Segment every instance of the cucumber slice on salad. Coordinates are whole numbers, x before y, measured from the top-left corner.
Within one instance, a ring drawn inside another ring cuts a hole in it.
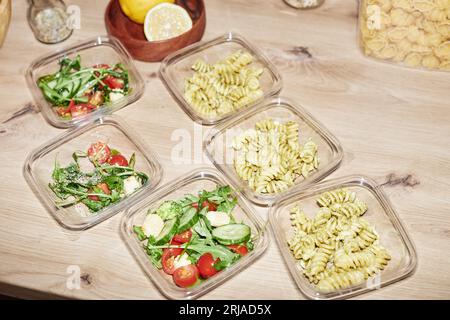
[[[181,216],[179,225],[178,232],[179,233],[183,232],[194,226],[198,221],[200,216],[197,212],[197,209],[193,208],[190,208]]]
[[[251,234],[251,230],[249,226],[245,224],[230,224],[222,226],[213,229],[212,234],[213,238],[221,244],[226,245],[237,244],[247,242],[250,240]]]
[[[178,218],[174,218],[176,219],[171,219],[166,221],[164,224],[163,228],[159,234],[155,239],[155,244],[157,245],[161,245],[166,243],[170,241],[177,232],[179,223]]]

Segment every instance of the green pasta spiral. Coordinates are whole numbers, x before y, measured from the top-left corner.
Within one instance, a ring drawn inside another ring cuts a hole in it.
[[[214,117],[224,115],[246,106],[262,98],[264,94],[261,88],[259,79],[264,71],[262,68],[252,67],[253,57],[250,53],[239,50],[228,56],[224,59],[213,64],[209,64],[202,59],[197,59],[191,67],[194,72],[193,75],[185,80],[184,97],[194,110],[203,116]]]
[[[376,275],[386,267],[391,257],[387,250],[379,244],[379,236],[370,223],[361,217],[368,209],[366,203],[359,199],[355,193],[344,188],[323,192],[316,200],[319,207],[317,214],[312,218],[308,217],[299,204],[295,206],[290,210],[290,220],[294,233],[288,240],[288,245],[294,257],[298,262],[298,266],[309,281],[317,286],[318,290],[328,292],[360,284],[369,278]],[[262,124],[260,128],[267,127],[267,124]]]
[[[296,180],[300,177],[307,178],[311,172],[316,170],[319,166],[318,147],[312,140],[307,140],[304,144],[300,144],[299,139],[299,124],[293,121],[289,121],[283,124],[269,118],[257,122],[253,128],[234,138],[232,146],[235,151],[234,166],[236,172],[241,179],[247,182],[250,188],[259,193],[266,194],[278,193],[286,190],[290,187],[294,185]]]

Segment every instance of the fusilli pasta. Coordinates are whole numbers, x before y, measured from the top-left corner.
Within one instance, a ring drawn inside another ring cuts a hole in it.
[[[308,217],[299,204],[295,206],[290,211],[291,224],[294,230],[293,236],[289,238],[288,245],[304,274],[311,283],[316,284],[319,290],[327,292],[359,284],[370,277],[375,275],[385,268],[391,258],[387,250],[379,244],[379,236],[375,230],[362,216],[367,210],[367,206],[364,202],[357,198],[356,193],[343,188],[322,193],[317,199],[319,210],[314,218]],[[260,124],[260,128],[268,127],[269,123]]]
[[[191,68],[195,73],[185,80],[184,98],[199,114],[206,116],[218,116],[226,114],[243,107],[259,99],[263,96],[263,92],[260,87],[259,78],[263,72],[262,68],[251,67],[250,65],[253,61],[253,57],[250,53],[239,50],[222,60],[214,64],[209,64],[201,59],[196,60]]]
[[[234,166],[237,174],[256,192],[268,194],[281,192],[287,189],[294,184],[296,179],[301,176],[306,177],[319,166],[318,147],[313,141],[308,140],[302,146],[299,142],[299,126],[297,122],[289,121],[283,124],[270,119],[266,119],[256,123],[254,129],[249,129],[242,134],[234,138],[232,146],[235,151]]]

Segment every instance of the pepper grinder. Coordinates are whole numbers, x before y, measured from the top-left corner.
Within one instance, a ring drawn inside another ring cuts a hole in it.
[[[68,20],[69,16],[66,11],[66,6],[63,0],[29,0],[30,4],[28,11],[28,21],[36,39],[43,43],[50,44],[58,43],[64,41],[72,34],[73,30],[68,25]]]

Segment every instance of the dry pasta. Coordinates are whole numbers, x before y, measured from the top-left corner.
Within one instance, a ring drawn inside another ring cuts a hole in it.
[[[226,114],[250,104],[263,96],[263,92],[260,86],[259,78],[263,72],[262,68],[252,67],[253,57],[250,53],[240,50],[238,50],[224,59],[213,64],[209,64],[201,59],[195,61],[191,68],[195,73],[185,80],[184,97],[194,110],[204,116],[212,117]]]
[[[407,66],[449,71],[450,61],[450,0],[363,0],[360,7],[360,23],[361,45],[365,54],[376,58],[398,62],[402,62]]]
[[[319,167],[318,146],[312,140],[308,140],[303,144],[299,144],[299,126],[297,122],[289,121],[283,124],[271,119],[266,119],[256,123],[254,129],[250,129],[239,135],[234,138],[232,146],[235,151],[234,162],[234,167],[240,178],[247,182],[251,189],[259,193],[269,194],[281,192],[287,189],[294,184],[296,179],[300,177],[306,178]]]
[[[314,218],[307,217],[299,203],[290,210],[290,219],[294,234],[288,240],[288,245],[302,272],[310,282],[316,285],[319,290],[327,292],[348,287],[359,284],[378,273],[385,268],[391,258],[387,250],[379,244],[379,236],[375,230],[362,216],[367,210],[367,205],[357,197],[356,193],[343,188],[323,193],[316,199],[319,209]]]

